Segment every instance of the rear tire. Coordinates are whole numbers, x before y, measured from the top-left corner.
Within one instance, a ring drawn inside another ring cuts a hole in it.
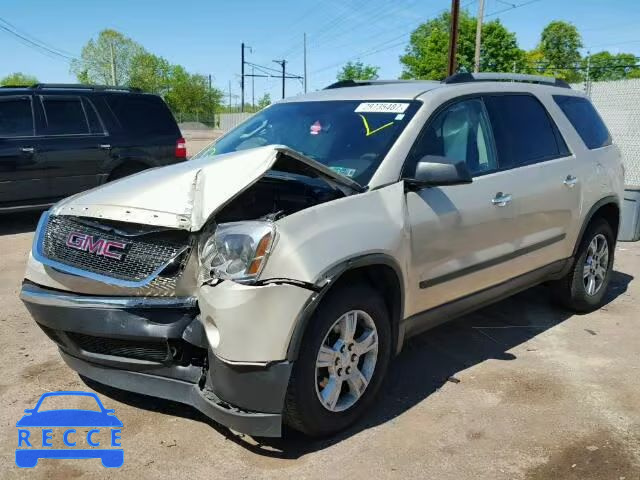
[[[381,296],[373,288],[363,285],[352,285],[328,293],[316,311],[304,336],[298,358],[294,365],[285,401],[284,420],[287,425],[309,436],[326,436],[337,432],[349,426],[363,414],[374,400],[380,388],[390,360],[391,346],[391,333],[389,313]]]
[[[587,229],[582,239],[569,273],[563,278],[552,284],[554,296],[556,302],[569,309],[579,313],[586,313],[596,310],[604,304],[606,292],[610,282],[613,265],[616,239],[610,224],[603,219],[596,219]]]

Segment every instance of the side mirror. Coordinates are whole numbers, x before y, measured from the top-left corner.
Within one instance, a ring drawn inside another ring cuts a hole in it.
[[[472,183],[472,177],[464,161],[453,162],[448,158],[439,156],[427,155],[421,159],[417,164],[414,177],[405,179],[405,182],[412,187],[421,188],[433,186],[443,186],[458,185]]]

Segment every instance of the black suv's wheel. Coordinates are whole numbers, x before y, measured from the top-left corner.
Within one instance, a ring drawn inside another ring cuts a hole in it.
[[[311,436],[319,436],[331,434],[345,428],[356,420],[367,408],[374,399],[381,385],[389,363],[391,346],[390,324],[389,315],[384,301],[376,291],[369,287],[358,285],[340,289],[327,295],[319,306],[303,339],[298,359],[295,363],[285,402],[285,422],[293,428]]]
[[[107,182],[109,182],[123,178],[134,174],[143,171],[149,167],[137,163],[129,165],[123,165],[115,169],[108,177]]]
[[[610,281],[613,264],[616,239],[609,223],[602,219],[598,219],[589,226],[585,233],[578,250],[572,267],[568,275],[554,284],[555,290],[554,294],[557,301],[566,307],[577,312],[586,313],[597,309],[603,305],[606,292]]]

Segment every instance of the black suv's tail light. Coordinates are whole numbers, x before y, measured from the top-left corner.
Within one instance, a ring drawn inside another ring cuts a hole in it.
[[[186,159],[187,157],[187,153],[186,142],[184,138],[180,137],[176,142],[175,155],[176,158]]]

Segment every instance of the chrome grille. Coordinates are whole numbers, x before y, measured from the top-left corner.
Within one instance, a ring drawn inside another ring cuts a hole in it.
[[[99,274],[126,281],[141,281],[148,278],[164,265],[180,255],[187,245],[187,240],[182,234],[175,235],[171,232],[152,232],[130,236],[120,234],[112,227],[105,224],[105,229],[70,216],[50,216],[43,238],[42,253],[51,260],[86,271]],[[70,247],[65,244],[69,235],[75,232],[90,235],[103,239],[127,243],[126,252],[121,260],[110,258]]]

